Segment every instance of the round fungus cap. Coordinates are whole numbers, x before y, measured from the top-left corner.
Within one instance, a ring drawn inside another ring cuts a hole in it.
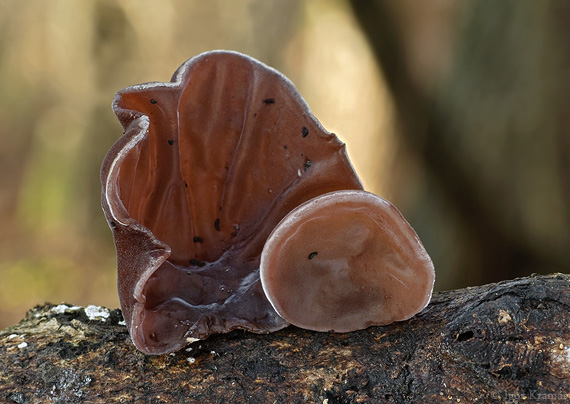
[[[260,276],[264,292],[277,313],[290,323],[303,328],[319,331],[349,332],[375,325],[383,325],[410,318],[422,310],[430,301],[435,278],[434,268],[431,260],[414,230],[401,214],[391,203],[376,195],[361,190],[342,190],[328,193],[314,198],[292,210],[272,231],[262,251],[260,270]]]

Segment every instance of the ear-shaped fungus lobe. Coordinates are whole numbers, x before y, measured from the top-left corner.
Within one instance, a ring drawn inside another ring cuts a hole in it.
[[[349,332],[375,325],[381,325],[408,319],[422,310],[430,300],[435,278],[434,268],[431,260],[414,230],[391,203],[375,195],[364,191],[346,190],[333,192],[315,198],[294,209],[275,227],[264,247],[261,260],[261,279],[264,291],[277,312],[290,323],[303,328],[319,331]]]
[[[113,231],[117,248],[119,295],[125,319],[135,345],[144,353],[157,354],[174,351],[185,345],[188,338],[204,338],[211,334],[240,328],[256,332],[270,332],[288,325],[274,310],[265,296],[259,281],[260,254],[267,237],[277,223],[293,208],[317,195],[340,189],[362,189],[361,185],[346,156],[344,144],[322,128],[290,81],[276,71],[248,57],[234,52],[217,51],[203,54],[188,61],[179,68],[170,83],[151,83],[130,87],[116,94],[113,108],[125,130],[124,136],[111,148],[102,166],[102,204],[107,219]]]

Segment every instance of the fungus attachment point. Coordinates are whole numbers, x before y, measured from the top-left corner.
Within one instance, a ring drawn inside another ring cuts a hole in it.
[[[264,246],[261,258],[260,274],[263,290],[277,313],[290,323],[303,328],[319,331],[347,332],[365,328],[372,325],[383,325],[407,319],[421,311],[430,302],[435,276],[433,264],[414,230],[395,207],[386,200],[365,191],[348,190],[332,192],[316,197],[294,209],[275,227]]]

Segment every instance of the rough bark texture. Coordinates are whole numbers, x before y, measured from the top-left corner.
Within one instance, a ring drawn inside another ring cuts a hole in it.
[[[435,402],[491,403],[496,402],[558,402],[570,400],[570,275],[555,274],[547,276],[536,276],[477,287],[435,294],[431,304],[419,315],[408,321],[346,334],[316,333],[291,327],[269,335],[236,332],[211,337],[177,353],[158,356],[146,356],[135,349],[128,335],[119,310],[46,305],[32,309],[21,323],[0,332],[0,403],[192,403],[286,403]]]

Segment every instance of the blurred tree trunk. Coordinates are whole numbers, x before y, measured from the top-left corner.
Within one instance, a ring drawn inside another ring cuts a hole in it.
[[[537,272],[566,271],[570,269],[570,143],[568,111],[570,106],[570,55],[567,37],[570,8],[568,4],[554,1],[454,2],[439,0],[424,3],[375,0],[367,1],[351,0],[352,7],[374,50],[394,100],[404,156],[406,162],[418,160],[420,174],[407,172],[398,176],[395,168],[396,180],[417,191],[415,202],[403,208],[431,253],[438,270],[440,288],[489,282]],[[433,8],[447,8],[438,15]],[[444,32],[439,29],[442,25],[449,28]],[[461,275],[453,268],[463,268]]]
[[[20,324],[0,332],[0,402],[5,403],[242,403],[392,403],[425,403],[448,402],[475,403],[530,401],[557,402],[569,399],[570,363],[570,275],[538,276],[460,290],[438,293],[422,313],[408,321],[346,334],[318,333],[291,327],[269,335],[260,335],[238,331],[194,343],[180,352],[158,356],[145,356],[134,348],[122,320],[121,311],[95,307],[47,306],[33,308]]]

